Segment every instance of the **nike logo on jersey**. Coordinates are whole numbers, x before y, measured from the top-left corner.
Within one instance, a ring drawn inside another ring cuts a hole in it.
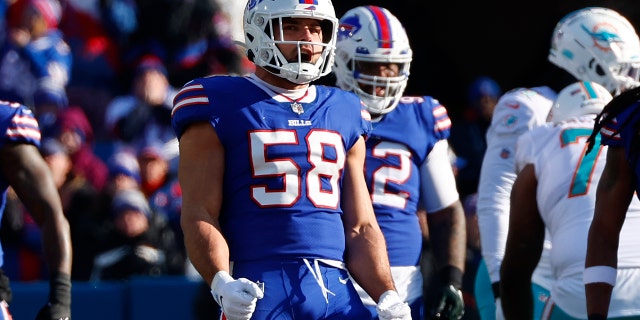
[[[288,121],[288,125],[292,127],[309,126],[313,125],[311,124],[313,123],[309,120],[291,119],[289,120]]]
[[[339,279],[338,279],[340,283],[345,284],[347,283],[349,279],[348,278],[342,279],[344,278],[339,277]]]

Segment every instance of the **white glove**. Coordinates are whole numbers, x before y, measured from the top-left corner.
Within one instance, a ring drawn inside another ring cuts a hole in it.
[[[502,309],[501,300],[502,299],[498,298],[495,301],[495,311],[496,309],[495,315],[495,319],[498,320],[505,320]]]
[[[250,319],[256,307],[257,299],[263,298],[264,294],[257,284],[245,278],[241,278],[236,280],[231,277],[229,273],[225,271],[220,271],[215,275],[211,285],[211,291],[215,301],[219,304],[226,318],[230,320],[246,320]]]
[[[380,320],[411,320],[411,310],[409,306],[406,302],[402,301],[397,292],[392,290],[388,290],[381,295],[378,303],[376,309],[378,316]]]

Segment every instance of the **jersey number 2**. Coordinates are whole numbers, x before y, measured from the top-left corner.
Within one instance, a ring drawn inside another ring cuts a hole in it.
[[[391,182],[399,184],[404,184],[410,178],[411,172],[411,153],[404,144],[384,141],[374,147],[372,151],[372,156],[380,158],[397,157],[399,165],[395,166],[385,165],[377,169],[373,172],[372,201],[375,204],[379,204],[391,207],[400,208],[405,208],[407,204],[407,200],[409,196],[408,192],[401,191],[397,193],[392,193],[387,191],[387,184]]]

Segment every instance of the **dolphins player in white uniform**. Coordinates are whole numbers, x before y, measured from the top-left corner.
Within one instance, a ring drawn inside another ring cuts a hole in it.
[[[505,254],[501,269],[501,292],[503,311],[506,319],[520,319],[534,315],[531,295],[531,275],[541,254],[546,227],[552,244],[549,261],[555,277],[546,305],[540,319],[587,319],[587,313],[583,277],[588,232],[594,212],[597,186],[606,161],[607,147],[598,143],[596,149],[586,153],[587,140],[593,129],[595,117],[611,99],[611,94],[603,87],[593,82],[575,82],[561,91],[549,114],[549,122],[520,136],[516,148],[516,168],[519,172],[512,189],[510,221]],[[638,237],[632,233],[640,228],[640,202],[634,198],[622,231],[619,264],[629,269],[619,269],[618,282],[613,295],[610,316],[617,317],[640,314],[635,305],[640,295],[640,288],[635,281],[640,273],[640,253],[637,249]]]
[[[500,267],[504,253],[509,217],[509,202],[511,187],[515,179],[514,164],[514,146],[518,136],[544,123],[545,118],[555,96],[551,88],[542,87],[533,90],[525,89],[512,90],[503,96],[496,107],[490,128],[487,134],[488,147],[483,162],[478,191],[479,195],[477,209],[479,227],[480,225],[483,262],[477,270],[475,295],[482,320],[502,319],[501,312],[490,299],[489,287],[493,288],[495,299],[499,299]],[[637,77],[631,77],[629,71],[632,62],[640,58],[637,34],[627,19],[611,9],[595,7],[588,7],[570,13],[559,21],[552,35],[549,61],[567,72],[578,80],[592,81],[602,85],[615,96],[637,83]],[[545,251],[533,276],[534,297],[536,304],[534,314],[539,315],[542,311],[552,279]],[[550,242],[546,242],[546,248],[550,249]]]
[[[475,292],[481,319],[502,319],[499,307],[499,291],[500,271],[509,223],[509,207],[511,187],[516,178],[515,167],[515,145],[519,136],[545,123],[547,115],[556,96],[555,92],[550,87],[538,87],[534,88],[520,88],[512,90],[503,95],[497,104],[487,136],[488,147],[483,161],[478,192],[477,214],[480,231],[483,260],[478,269]],[[538,270],[534,275],[533,288],[539,309],[544,305],[551,282],[551,272],[543,256]],[[489,285],[486,275],[487,271],[491,281]],[[545,245],[550,248],[550,241]]]

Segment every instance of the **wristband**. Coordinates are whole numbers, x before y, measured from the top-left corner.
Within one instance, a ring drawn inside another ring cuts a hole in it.
[[[59,304],[67,306],[71,305],[71,284],[70,275],[68,274],[58,272],[51,275],[50,279],[50,283],[49,302],[55,304]]]
[[[585,269],[583,275],[583,280],[584,284],[597,283],[606,283],[614,287],[616,283],[617,269],[610,266],[592,266]]]
[[[590,314],[592,315],[588,315],[588,320],[605,320],[607,319],[606,316],[605,316],[598,314]]]
[[[462,287],[463,271],[458,268],[454,266],[449,265],[442,268],[440,272],[440,278],[443,284],[448,284],[453,285],[456,289],[460,289]]]

